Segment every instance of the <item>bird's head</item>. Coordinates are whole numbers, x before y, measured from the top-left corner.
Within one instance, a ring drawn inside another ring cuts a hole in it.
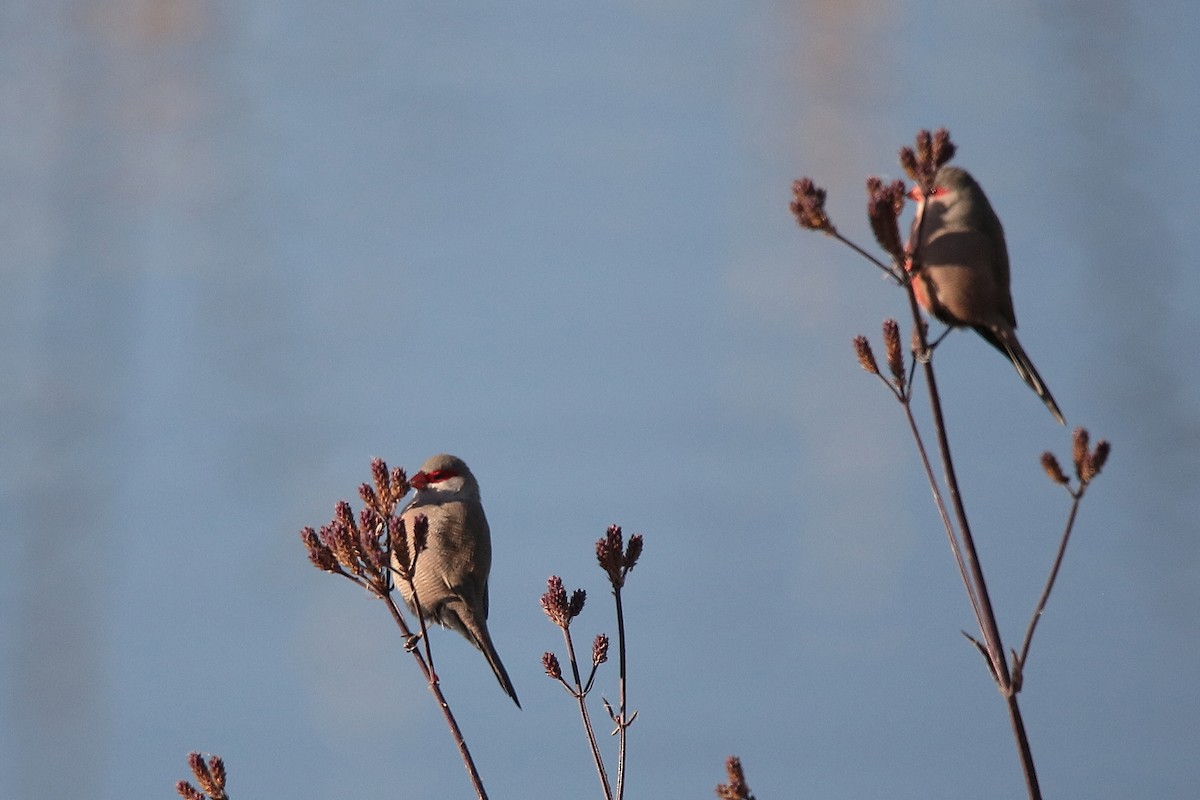
[[[439,454],[430,458],[423,463],[419,471],[409,478],[410,485],[419,492],[435,492],[439,494],[458,494],[463,493],[476,497],[480,494],[478,484],[466,463],[453,455]]]
[[[917,185],[909,193],[909,197],[918,204],[918,214],[928,213],[926,226],[935,229],[944,225],[952,228],[1000,225],[982,188],[968,172],[958,167],[944,166],[937,171],[932,190],[927,196]]]

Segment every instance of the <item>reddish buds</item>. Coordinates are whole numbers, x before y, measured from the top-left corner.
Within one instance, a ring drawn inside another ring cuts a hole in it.
[[[867,337],[861,335],[854,337],[853,346],[859,363],[862,368],[872,374],[879,375],[879,368]]]
[[[593,643],[592,656],[592,662],[593,666],[598,666],[606,662],[608,657],[609,640],[606,634],[601,633],[596,636]]]
[[[746,783],[742,766],[739,759],[735,756],[727,758],[726,767],[728,784],[721,784],[716,787],[716,796],[722,800],[755,800]]]
[[[915,137],[915,149],[906,147],[901,149],[899,155],[900,164],[911,179],[919,184],[922,190],[927,193],[931,190],[938,169],[953,158],[957,147],[951,142],[948,129],[942,128],[932,134],[927,130],[920,130]]]
[[[636,565],[643,548],[643,537],[638,534],[631,536],[627,546],[622,550],[623,534],[620,526],[612,525],[607,530],[606,535],[597,541],[596,546],[597,559],[600,566],[606,573],[614,589],[621,588],[629,571]]]
[[[562,680],[561,666],[556,656],[551,652],[545,652],[542,657],[542,662],[543,668],[546,674],[553,679]]]
[[[564,630],[569,627],[571,620],[581,612],[584,606],[586,598],[586,592],[581,589],[576,589],[568,600],[565,588],[560,577],[552,575],[548,580],[548,588],[541,598],[541,606],[551,622]]]
[[[904,253],[899,230],[898,219],[905,202],[906,192],[904,183],[898,180],[885,186],[879,178],[873,176],[867,179],[868,207],[868,216],[872,230],[879,245],[898,262],[904,262]]]
[[[1110,451],[1110,444],[1105,440],[1100,440],[1093,451],[1088,449],[1089,439],[1088,432],[1082,428],[1077,428],[1074,434],[1073,453],[1076,474],[1080,481],[1081,485],[1086,485],[1100,473],[1106,461]]]
[[[339,572],[338,562],[330,548],[323,543],[314,529],[306,526],[301,532],[301,537],[308,551],[309,560],[319,569],[328,572]]]
[[[200,787],[200,791],[186,781],[179,781],[176,786],[177,792],[186,800],[205,800],[205,792],[209,800],[229,800],[225,790],[226,775],[225,767],[221,758],[214,755],[206,762],[200,753],[194,752],[188,755],[189,765]]]
[[[1110,443],[1106,440],[1100,440],[1093,449],[1089,449],[1090,437],[1085,428],[1078,428],[1074,431],[1072,445],[1072,459],[1076,476],[1080,485],[1078,490],[1071,490],[1077,497],[1083,490],[1101,471],[1108,458],[1111,448]],[[1069,487],[1069,480],[1053,453],[1046,452],[1041,455],[1041,463],[1048,476],[1056,483]]]
[[[1048,476],[1052,481],[1061,485],[1068,485],[1069,481],[1054,454],[1047,451],[1042,454],[1041,459],[1041,463],[1044,470]]]
[[[800,226],[806,229],[832,232],[833,228],[824,208],[826,197],[826,190],[816,187],[810,178],[805,177],[793,182],[792,188],[793,194],[793,201],[788,205]]]
[[[904,355],[900,340],[900,332],[898,323],[895,319],[889,318],[882,323],[882,329],[886,350],[886,354],[889,370],[899,386],[903,386],[905,381],[905,370]]]

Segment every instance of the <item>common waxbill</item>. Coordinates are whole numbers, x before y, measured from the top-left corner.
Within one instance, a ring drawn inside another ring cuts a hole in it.
[[[952,327],[969,326],[1010,359],[1018,374],[1037,394],[1060,423],[1066,424],[1057,404],[1015,335],[1017,325],[1010,292],[1010,269],[1003,228],[982,189],[969,173],[956,167],[944,166],[937,171],[932,194],[925,198],[918,186],[909,194],[918,203],[909,244],[910,254],[919,229],[920,245],[916,253],[920,268],[913,282],[914,293],[920,305],[935,318]]]
[[[416,515],[424,514],[428,520],[427,546],[417,557],[414,581],[421,612],[426,620],[437,622],[460,633],[484,654],[503,690],[521,707],[515,690],[492,642],[486,623],[488,612],[488,580],[491,563],[490,531],[481,501],[478,482],[464,461],[452,455],[440,454],[429,458],[409,480],[416,495],[400,514],[408,531],[412,531]],[[404,600],[413,614],[417,613],[412,590],[406,581],[397,581]]]

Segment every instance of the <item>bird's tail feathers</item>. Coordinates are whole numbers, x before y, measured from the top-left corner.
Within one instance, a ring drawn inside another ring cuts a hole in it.
[[[1065,425],[1065,420],[1055,400],[1017,338],[1015,331],[1006,326],[998,326],[987,328],[981,326],[976,328],[981,336],[1007,356],[1021,378],[1042,400],[1058,422]]]
[[[458,620],[461,625],[459,629],[484,655],[495,675],[501,687],[519,708],[521,707],[516,691],[498,654],[493,644],[484,619],[474,614],[458,614]]]

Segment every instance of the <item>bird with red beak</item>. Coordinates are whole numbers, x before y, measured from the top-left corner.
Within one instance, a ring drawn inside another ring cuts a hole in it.
[[[918,203],[909,244],[908,268],[913,274],[913,290],[919,304],[931,315],[950,327],[971,327],[1011,361],[1022,380],[1038,395],[1059,423],[1066,424],[1061,411],[1016,336],[1017,324],[1010,291],[1010,268],[1003,227],[981,187],[968,172],[957,167],[943,166],[937,171],[932,191],[927,195],[917,186],[909,194]]]
[[[418,554],[412,587],[405,581],[398,581],[401,594],[413,614],[420,612],[424,618],[457,631],[483,653],[503,690],[520,706],[514,687],[494,646],[487,627],[488,607],[488,581],[491,564],[490,530],[481,501],[478,482],[464,461],[452,455],[441,454],[430,457],[408,481],[416,494],[400,514],[407,530],[413,531],[417,515],[424,515],[428,521],[426,549]],[[393,564],[398,570],[400,566],[393,554]]]

